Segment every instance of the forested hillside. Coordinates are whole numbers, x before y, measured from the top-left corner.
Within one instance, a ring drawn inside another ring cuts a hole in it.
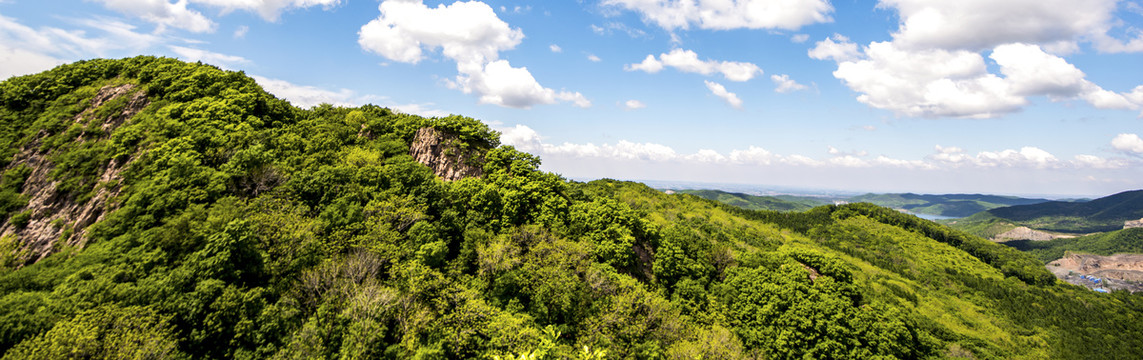
[[[846,200],[850,202],[867,202],[891,208],[908,210],[913,213],[928,214],[952,217],[966,217],[987,210],[1016,205],[1028,205],[1049,202],[1045,199],[1036,199],[1005,196],[970,194],[929,195],[906,193],[904,194],[869,194],[853,197]]]
[[[691,194],[705,199],[718,201],[730,205],[752,210],[798,211],[808,210],[819,205],[824,205],[824,202],[818,202],[808,199],[788,200],[777,197],[767,196],[759,196],[715,190],[678,190],[677,193]]]
[[[1085,202],[1068,202],[1054,201],[1037,204],[1006,207],[993,209],[973,217],[975,222],[988,222],[994,217],[1035,229],[1063,232],[1080,233],[1103,232],[1122,229],[1125,221],[1143,219],[1143,190],[1124,192]]]
[[[121,60],[90,60],[0,82],[0,136],[3,173],[0,179],[0,349],[4,359],[125,358],[657,359],[942,358],[1134,358],[1143,352],[1143,298],[1126,293],[1100,294],[1059,282],[1032,256],[934,223],[868,204],[818,207],[804,212],[751,211],[689,196],[664,194],[641,184],[603,180],[580,184],[537,169],[541,159],[499,144],[498,134],[473,118],[455,117],[427,119],[373,106],[297,108],[267,93],[242,73],[163,58],[141,57]],[[443,133],[442,155],[468,154],[458,163],[480,167],[479,175],[446,182],[409,154],[419,129]]]

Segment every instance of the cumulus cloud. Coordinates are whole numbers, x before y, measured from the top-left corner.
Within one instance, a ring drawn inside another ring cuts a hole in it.
[[[505,60],[499,60],[499,52],[515,48],[525,36],[521,30],[512,28],[498,17],[489,5],[477,1],[461,2],[430,8],[421,1],[386,0],[379,5],[380,16],[360,28],[358,43],[364,49],[394,61],[415,64],[425,58],[425,52],[439,49],[442,55],[456,62],[459,75],[449,85],[468,94],[476,94],[482,103],[518,108],[527,108],[539,104],[551,104],[559,101],[572,102],[575,106],[588,107],[591,103],[579,92],[558,91],[541,86],[525,67],[513,67]]]
[[[779,93],[786,93],[803,90],[807,89],[808,87],[793,80],[788,77],[788,75],[783,74],[781,75],[771,75],[771,79],[776,85],[775,91]]]
[[[640,13],[645,21],[653,23],[667,30],[686,29],[693,25],[705,29],[716,29],[721,30],[747,28],[752,29],[781,29],[794,30],[809,24],[831,22],[832,7],[827,0],[788,0],[782,1],[760,0],[736,0],[714,1],[692,0],[605,0],[603,4],[617,6]]]
[[[628,101],[624,102],[624,107],[629,110],[639,109],[647,107],[645,106],[647,105],[638,100],[626,100]]]
[[[891,158],[884,155],[872,156],[864,151],[842,151],[829,146],[828,157],[815,158],[799,154],[777,154],[760,146],[752,146],[723,153],[710,149],[701,149],[692,154],[680,153],[667,145],[654,143],[639,143],[621,140],[614,144],[574,143],[551,144],[543,142],[543,137],[534,130],[524,125],[500,129],[502,143],[514,146],[521,150],[544,156],[654,162],[658,163],[707,164],[733,165],[750,167],[769,166],[787,166],[809,168],[868,168],[922,170],[979,169],[1055,169],[1123,169],[1138,163],[1124,158],[1103,158],[1092,155],[1076,155],[1072,160],[1062,160],[1040,148],[1028,146],[1015,150],[986,151],[970,154],[960,147],[935,146],[935,152],[921,159],[913,160]],[[1143,141],[1136,137],[1127,141],[1143,154]]]
[[[549,47],[550,51],[554,53],[558,53],[562,52],[562,48],[559,46],[555,44],[551,44]]]
[[[914,117],[954,117],[987,118],[1018,111],[1030,103],[1029,97],[1044,96],[1053,101],[1082,100],[1099,109],[1143,109],[1143,96],[1136,98],[1136,92],[1122,93],[1107,90],[1087,80],[1084,73],[1060,55],[1076,51],[1078,42],[1086,41],[1105,51],[1103,44],[1118,43],[1123,51],[1128,51],[1135,40],[1143,48],[1143,38],[1122,42],[1106,34],[1119,23],[1113,16],[1117,1],[1020,0],[1001,2],[978,0],[957,1],[917,0],[883,0],[878,6],[898,11],[901,20],[892,41],[873,42],[861,49],[842,35],[835,35],[817,43],[808,53],[810,58],[837,61],[838,67],[833,75],[859,94],[857,100],[873,107],[892,111],[898,115]],[[990,73],[983,52],[998,65],[998,71]]]
[[[882,0],[878,6],[897,9],[901,19],[900,29],[892,36],[901,47],[920,48],[963,49],[976,51],[990,49],[1003,44],[1020,42],[1042,44],[1074,41],[1078,38],[1108,31],[1117,0],[1015,0],[999,2],[987,0],[944,1],[936,0]]]
[[[653,55],[649,55],[640,63],[624,65],[624,69],[628,71],[642,71],[650,73],[656,73],[667,67],[671,67],[683,72],[696,73],[707,75],[721,73],[727,80],[739,82],[747,81],[763,73],[762,69],[755,64],[744,62],[700,60],[696,52],[689,50],[675,49],[667,53],[660,54],[658,58]]]
[[[331,90],[305,85],[297,85],[284,80],[275,79],[254,75],[250,76],[268,92],[286,100],[299,107],[308,108],[324,103],[341,106],[358,106],[369,102],[358,96],[352,91],[347,89]]]
[[[601,60],[602,59],[593,54],[588,54],[587,58],[589,61],[596,62],[600,62]]]
[[[528,108],[537,104],[551,104],[558,101],[571,102],[576,106],[586,108],[591,106],[591,102],[578,92],[557,91],[541,86],[526,68],[514,68],[505,60],[496,60],[475,70],[465,69],[452,85],[467,94],[474,93],[480,96],[480,103],[491,104],[508,107],[519,108]]]
[[[939,49],[908,51],[897,48],[892,42],[874,42],[865,49],[865,59],[840,62],[834,76],[840,79],[850,88],[860,93],[856,100],[874,107],[889,110],[901,115],[916,117],[959,117],[988,118],[1015,111],[1027,103],[1026,98],[1012,94],[1009,83],[996,75],[988,73],[984,60],[978,53],[963,50],[953,51]]]
[[[168,28],[176,28],[198,33],[214,31],[216,24],[199,12],[188,8],[186,0],[171,3],[166,0],[96,0],[109,9],[156,24],[160,32]]]
[[[742,109],[742,100],[734,93],[729,92],[724,86],[718,83],[710,81],[704,81],[708,89],[715,95],[721,98],[736,109]]]
[[[816,43],[814,48],[808,51],[808,56],[813,59],[824,60],[830,59],[839,62],[852,60],[861,56],[856,44],[849,41],[848,37],[838,34],[834,35]]]
[[[1119,151],[1131,154],[1143,154],[1143,139],[1141,139],[1139,135],[1124,133],[1116,136],[1111,142],[1113,148]]]
[[[957,147],[943,147],[938,144],[935,148],[936,152],[926,158],[938,164],[953,167],[970,166],[988,168],[1002,167],[1011,168],[1033,168],[1040,169],[1065,167],[1069,164],[1062,161],[1052,154],[1040,148],[1029,146],[1022,147],[1018,150],[1010,149],[998,151],[982,151],[974,155],[970,155],[962,149]],[[1075,162],[1071,165],[1083,165],[1092,163]],[[1091,156],[1083,159],[1091,160],[1097,157]]]

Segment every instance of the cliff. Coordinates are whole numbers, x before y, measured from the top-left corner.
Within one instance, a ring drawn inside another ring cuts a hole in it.
[[[410,153],[417,161],[430,167],[435,175],[447,181],[453,181],[469,177],[482,177],[483,171],[484,149],[464,143],[456,134],[430,127],[425,127],[418,130],[410,147]]]

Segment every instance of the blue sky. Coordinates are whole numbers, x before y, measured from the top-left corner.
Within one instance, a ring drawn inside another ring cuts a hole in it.
[[[963,0],[828,1],[824,0],[583,0],[579,1],[239,0],[0,0],[0,79],[41,71],[65,62],[96,57],[114,58],[146,54],[206,62],[253,76],[269,91],[305,108],[323,102],[344,105],[372,103],[426,116],[460,114],[480,119],[503,132],[502,141],[543,157],[543,168],[569,177],[699,181],[884,192],[979,193],[1093,196],[1143,187],[1143,2],[1136,0]]]

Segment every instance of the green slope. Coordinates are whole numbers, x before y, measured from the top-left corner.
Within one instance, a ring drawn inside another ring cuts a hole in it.
[[[903,209],[914,213],[956,217],[966,217],[987,210],[1001,207],[1042,203],[1050,201],[1045,199],[1035,199],[1006,196],[971,194],[955,194],[933,195],[905,193],[903,194],[869,194],[853,197],[846,200],[850,202],[866,202],[896,209]]]
[[[805,198],[797,198],[789,197],[783,198],[768,196],[758,196],[738,193],[734,193],[717,190],[678,190],[675,192],[694,195],[705,199],[717,201],[750,210],[800,211],[804,211],[819,205],[823,205],[826,203],[818,202]]]
[[[946,358],[1131,358],[1143,352],[1143,298],[1122,293],[1100,294],[1057,282],[1034,257],[940,225],[869,204],[818,207],[802,212],[750,211],[687,195],[667,195],[641,184],[603,180],[580,184],[538,170],[540,159],[501,145],[487,126],[469,118],[424,119],[376,107],[299,109],[271,96],[242,74],[168,59],[140,58],[81,62],[0,83],[0,136],[6,152],[0,194],[6,212],[0,246],[0,351],[5,359],[107,358],[536,358],[550,359]],[[426,126],[457,135],[451,148],[483,152],[483,177],[444,182],[408,154],[415,133]],[[51,198],[65,205],[98,204],[103,216],[81,221],[34,209],[44,184],[58,184]],[[101,88],[125,84],[148,100],[139,113],[122,120],[125,102],[114,98],[93,107]],[[47,250],[27,247],[34,235],[53,231]]]

